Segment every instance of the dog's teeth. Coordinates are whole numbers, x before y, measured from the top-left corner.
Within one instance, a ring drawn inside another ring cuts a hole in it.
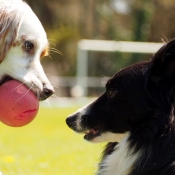
[[[95,137],[99,137],[101,134],[98,130],[94,129],[92,129],[85,132],[85,134],[84,139],[89,141],[95,138]]]
[[[85,132],[85,134],[89,134],[90,132],[90,130],[89,130]]]
[[[86,135],[92,134],[90,135],[100,135],[100,132],[94,129],[92,129],[85,132]]]

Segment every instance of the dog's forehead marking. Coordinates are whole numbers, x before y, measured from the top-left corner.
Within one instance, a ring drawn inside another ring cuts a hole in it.
[[[12,47],[14,47],[18,46],[23,42],[21,40],[17,40],[17,41],[13,43]]]
[[[23,35],[19,38],[21,39],[16,40],[13,44],[12,47],[15,47],[20,45],[25,41],[26,37],[27,36]]]
[[[27,36],[26,35],[22,35],[19,40],[17,40],[13,43],[12,47],[14,47],[18,46],[22,44],[27,40]],[[49,54],[48,55],[49,51],[49,46],[47,43],[46,45],[41,51],[40,58],[45,57],[43,56],[48,56]],[[25,50],[24,45],[22,45],[22,50]],[[33,41],[37,46],[37,44],[33,39]]]

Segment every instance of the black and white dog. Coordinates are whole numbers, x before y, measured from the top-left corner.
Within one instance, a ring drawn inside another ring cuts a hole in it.
[[[79,133],[85,133],[85,139],[92,142],[109,142],[104,151],[101,162],[99,165],[98,175],[175,175],[175,112],[174,108],[175,104],[175,38],[162,46],[149,62],[142,62],[123,69],[114,75],[106,84],[106,92],[100,96],[97,100],[79,110],[75,113],[68,117],[66,121],[69,127]],[[126,137],[119,143],[117,143],[117,133],[126,133]]]

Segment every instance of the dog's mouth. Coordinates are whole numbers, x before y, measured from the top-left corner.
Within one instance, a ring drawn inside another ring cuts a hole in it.
[[[97,137],[101,136],[101,132],[100,129],[94,128],[89,130],[88,130],[85,132],[84,139],[88,141],[90,141]]]
[[[5,75],[5,77],[4,75],[0,81],[0,86],[6,82],[7,82],[11,80],[17,80],[12,77],[8,75]],[[38,98],[36,93],[34,92],[33,92],[36,96]],[[21,84],[23,84],[22,81]],[[19,81],[18,79],[17,81]]]
[[[13,80],[15,79],[10,76],[6,75],[0,80],[0,86],[4,83],[11,80]]]

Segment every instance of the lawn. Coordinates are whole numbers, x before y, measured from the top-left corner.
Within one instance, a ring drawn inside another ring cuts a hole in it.
[[[65,118],[70,114],[78,108],[41,108],[38,115],[34,121],[28,125],[24,127],[16,128],[9,127],[4,125],[5,124],[0,123],[0,131],[1,135],[0,146],[0,171],[4,175],[93,175],[96,170],[100,155],[103,148],[105,144],[95,144],[89,143],[83,140],[83,136],[75,133],[66,126],[65,122]]]

